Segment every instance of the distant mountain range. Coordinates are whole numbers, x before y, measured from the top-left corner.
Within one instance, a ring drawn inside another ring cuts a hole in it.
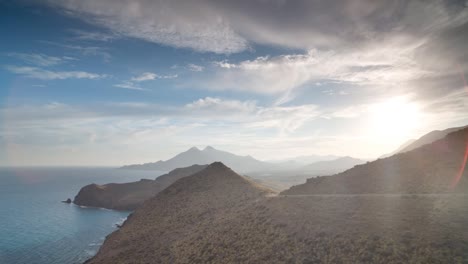
[[[458,127],[450,128],[443,130],[435,130],[428,133],[424,135],[418,139],[411,139],[406,142],[402,145],[396,150],[388,154],[383,155],[379,158],[384,158],[389,157],[395,154],[410,151],[417,148],[443,138],[448,135],[448,134],[465,128],[468,127],[468,126],[464,126],[462,127]]]
[[[244,173],[245,172],[256,171],[271,170],[272,164],[258,160],[250,156],[240,156],[224,151],[218,150],[210,146],[208,146],[202,150],[193,147],[186,151],[179,154],[168,160],[164,161],[161,160],[153,163],[149,163],[123,166],[122,169],[154,170],[165,171],[169,171],[177,168],[190,166],[194,164],[209,164],[218,161],[222,162],[233,168],[237,171]]]
[[[357,165],[362,164],[366,162],[365,160],[358,159],[351,157],[347,156],[332,160],[322,161],[315,162],[302,168],[307,172],[320,173],[325,176],[327,173],[335,173],[343,171],[351,168]]]
[[[169,171],[178,168],[190,166],[194,164],[209,164],[213,162],[219,161],[241,173],[260,172],[291,171],[309,173],[319,173],[323,174],[330,173],[336,173],[350,168],[357,164],[365,163],[365,161],[349,157],[341,157],[332,155],[322,156],[318,155],[302,156],[295,159],[279,161],[273,161],[267,162],[258,160],[250,156],[240,156],[208,146],[202,150],[193,147],[186,151],[181,153],[166,161],[161,160],[153,163],[140,164],[123,166],[121,169],[137,170],[148,170]]]
[[[283,165],[292,164],[296,166],[305,165],[310,164],[315,162],[324,161],[334,160],[340,158],[341,158],[341,156],[331,155],[305,155],[303,156],[299,156],[292,158],[276,160],[271,160],[267,161],[267,162],[275,164],[281,164]]]

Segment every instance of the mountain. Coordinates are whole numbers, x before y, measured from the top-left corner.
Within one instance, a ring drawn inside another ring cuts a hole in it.
[[[313,163],[303,167],[303,170],[309,172],[319,173],[323,174],[336,173],[349,169],[357,165],[365,163],[367,161],[346,156],[347,157],[342,157],[337,159],[326,161],[321,161]]]
[[[412,139],[406,142],[396,150],[391,153],[382,156],[379,158],[385,158],[393,155],[399,153],[407,152],[420,147],[424,145],[429,144],[435,141],[443,138],[449,134],[456,131],[466,128],[468,126],[464,126],[462,127],[458,127],[450,128],[443,130],[435,130],[428,133],[416,140]]]
[[[303,156],[298,156],[293,158],[278,160],[271,160],[267,161],[267,162],[275,164],[282,164],[299,166],[308,164],[320,161],[325,161],[334,160],[340,158],[340,156],[332,155],[305,155]]]
[[[415,139],[410,139],[403,144],[397,149],[390,153],[381,156],[378,158],[384,158],[389,157],[401,152],[406,148],[412,144],[417,140]]]
[[[213,162],[219,161],[224,163],[228,166],[240,172],[248,172],[255,171],[270,170],[273,164],[257,160],[250,156],[241,156],[219,150],[209,146],[208,145],[205,149],[201,150],[195,147],[193,147],[186,151],[181,153],[166,161],[161,161],[150,163],[135,165],[131,165],[123,166],[122,169],[154,170],[167,171],[177,168],[189,166],[193,164],[209,164]]]
[[[464,263],[468,258],[468,238],[465,234],[468,221],[468,208],[465,197],[458,196],[436,197],[417,196],[413,197],[361,196],[313,196],[275,195],[245,178],[218,162],[193,175],[180,179],[164,190],[145,202],[125,221],[121,228],[108,236],[97,254],[86,263],[286,263]]]
[[[295,186],[282,193],[286,195],[309,194],[357,194],[380,193],[425,193],[468,192],[468,170],[460,171],[464,166],[468,149],[468,127],[449,134],[444,138],[410,151],[404,152],[384,159],[380,159],[363,165],[359,165],[347,171],[328,177],[309,178],[305,184]],[[457,176],[461,179],[456,186],[452,186]]]
[[[410,151],[417,148],[427,144],[429,144],[437,140],[441,139],[445,137],[449,134],[453,132],[458,131],[467,127],[468,126],[463,126],[465,127],[458,127],[450,128],[443,130],[436,130],[429,133],[423,136],[415,141],[409,145],[403,148],[399,153]]]
[[[193,165],[189,167],[175,169],[168,173],[157,177],[155,180],[143,179],[137,182],[123,183],[118,184],[114,183],[106,184],[102,185],[92,184],[82,187],[75,197],[73,202],[77,205],[122,210],[134,210],[146,200],[150,198],[166,188],[174,182],[181,178],[191,175],[200,171],[206,167],[206,165]]]

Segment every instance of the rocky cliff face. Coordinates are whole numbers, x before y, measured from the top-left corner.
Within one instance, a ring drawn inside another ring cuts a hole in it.
[[[75,197],[73,202],[78,205],[121,210],[134,210],[146,200],[150,198],[166,188],[174,182],[181,178],[191,175],[205,168],[207,165],[194,165],[189,167],[176,169],[153,180],[141,180],[137,182],[134,182],[118,184],[112,183],[103,185],[91,184],[83,187]]]
[[[98,253],[89,263],[452,263],[468,261],[468,238],[465,233],[468,222],[468,205],[464,196],[431,197],[417,196],[413,197],[361,196],[344,197],[340,196],[278,196],[240,176],[222,164],[216,163],[195,174],[181,179],[147,201],[132,214],[120,229],[108,236]]]

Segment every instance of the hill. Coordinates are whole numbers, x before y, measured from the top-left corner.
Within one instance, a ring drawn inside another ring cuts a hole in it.
[[[415,139],[410,139],[403,144],[397,149],[390,153],[386,154],[383,155],[378,158],[386,158],[392,156],[401,152],[406,148],[412,144],[417,140]]]
[[[430,133],[426,134],[402,149],[399,153],[407,152],[433,142],[437,140],[441,139],[445,137],[449,134],[453,132],[458,131],[467,127],[468,126],[463,126],[465,127],[458,127],[450,128],[443,130],[439,130],[431,131]]]
[[[328,177],[309,178],[305,184],[295,186],[282,193],[286,195],[297,194],[324,194],[328,193],[351,194],[378,193],[429,193],[452,192],[468,192],[467,169],[462,176],[460,170],[463,166],[468,144],[468,127],[449,134],[444,138],[416,149],[395,155],[391,157],[377,160],[363,165],[359,165],[347,171]],[[461,179],[456,186],[451,186],[459,174]]]
[[[273,164],[257,160],[250,156],[240,156],[224,151],[218,150],[209,146],[202,150],[193,147],[186,151],[179,154],[168,160],[142,164],[122,166],[122,169],[152,170],[158,170],[167,171],[182,167],[186,167],[195,164],[209,164],[213,162],[219,161],[240,172],[246,172],[266,170],[270,170]]]
[[[132,214],[120,229],[108,236],[98,254],[87,263],[377,263],[463,263],[468,261],[468,238],[465,231],[468,220],[468,208],[465,197],[459,196],[428,197],[418,196],[413,197],[361,196],[346,197],[334,196],[273,196],[270,191],[255,184],[220,163],[214,163],[198,173],[181,179],[147,201]]]
[[[200,171],[206,167],[206,165],[193,165],[185,168],[179,168],[158,177],[155,180],[143,179],[137,182],[123,183],[118,184],[114,183],[106,184],[102,185],[92,184],[83,187],[75,197],[73,202],[77,205],[122,210],[134,210],[146,200],[150,198],[166,188],[174,182],[181,178],[188,176]]]
[[[395,154],[406,152],[415,149],[443,138],[449,134],[456,131],[466,128],[468,126],[465,126],[461,127],[455,127],[442,130],[435,130],[428,133],[424,135],[418,139],[411,139],[406,142],[402,145],[396,150],[391,153],[383,155],[379,158],[384,158],[389,157]]]

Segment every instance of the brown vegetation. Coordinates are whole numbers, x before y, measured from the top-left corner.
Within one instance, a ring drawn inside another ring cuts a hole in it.
[[[215,163],[199,173],[181,179],[146,202],[131,215],[122,228],[108,236],[99,252],[89,263],[410,263],[468,263],[468,206],[465,195],[423,196],[272,196],[269,190],[256,186],[220,163]]]

